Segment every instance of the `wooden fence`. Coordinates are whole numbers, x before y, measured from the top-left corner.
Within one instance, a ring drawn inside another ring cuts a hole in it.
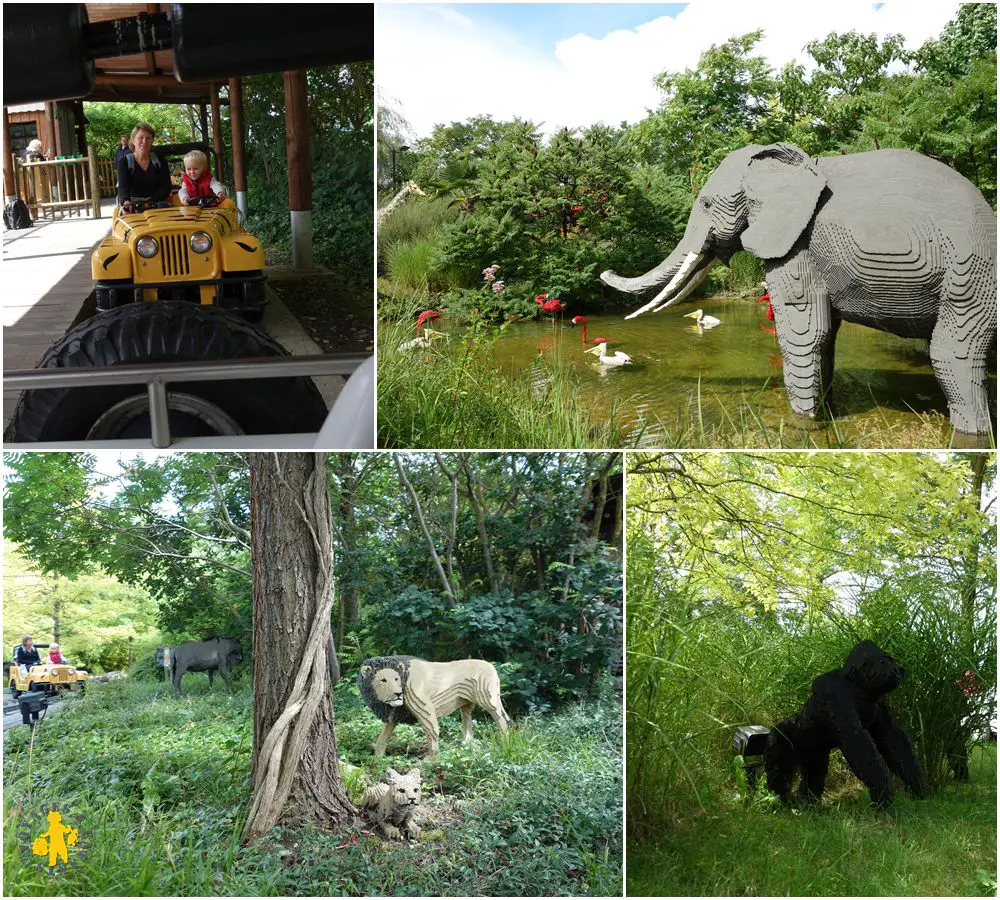
[[[24,201],[34,220],[61,218],[91,214],[94,218],[101,218],[102,172],[103,166],[96,156],[94,148],[90,145],[87,157],[31,162],[26,162],[14,157],[16,195]]]

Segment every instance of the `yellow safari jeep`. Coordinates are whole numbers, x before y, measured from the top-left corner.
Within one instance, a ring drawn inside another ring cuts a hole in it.
[[[202,197],[205,206],[181,206],[178,195],[179,184],[175,184],[167,208],[155,208],[133,199],[137,211],[126,215],[120,207],[115,207],[111,232],[94,250],[91,262],[98,310],[105,311],[136,301],[179,300],[234,309],[250,321],[260,320],[266,301],[264,290],[264,252],[261,242],[243,227],[241,214],[229,197],[217,203]],[[191,149],[210,150],[203,144],[187,144],[154,148],[173,170],[177,157]]]
[[[44,691],[50,693],[77,689],[85,691],[88,672],[70,665],[46,663],[30,667],[25,674],[18,665],[12,665],[9,671],[9,684],[11,696],[14,700],[22,693],[28,691]]]

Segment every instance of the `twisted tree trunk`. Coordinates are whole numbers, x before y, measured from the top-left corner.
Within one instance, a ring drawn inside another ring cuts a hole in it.
[[[337,829],[352,824],[357,812],[346,795],[339,767],[334,728],[331,676],[331,610],[334,599],[332,541],[325,453],[250,453],[253,581],[254,729],[252,772],[252,804],[243,834],[244,843],[257,839],[284,818],[308,819]]]

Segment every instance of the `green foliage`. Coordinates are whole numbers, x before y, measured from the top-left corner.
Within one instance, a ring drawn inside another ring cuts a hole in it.
[[[583,699],[593,693],[599,674],[607,669],[621,643],[620,582],[618,563],[601,552],[581,561],[578,569],[598,577],[597,591],[581,597],[577,592],[563,600],[536,592],[513,595],[474,594],[459,606],[450,607],[439,594],[411,587],[376,610],[370,625],[372,641],[392,651],[434,660],[483,658],[501,663],[505,707],[513,714],[550,710],[556,704]]]
[[[995,484],[995,459],[990,458],[978,482],[973,457],[851,455],[668,454],[636,458],[628,488],[631,506],[643,511],[628,520],[627,698],[629,812],[637,834],[686,833],[683,824],[704,811],[717,817],[733,803],[731,738],[737,724],[772,724],[803,705],[815,675],[840,667],[850,648],[860,640],[873,639],[907,666],[908,678],[888,701],[911,738],[934,792],[953,790],[946,751],[957,741],[972,745],[974,755],[993,711],[996,681],[996,524],[985,508]],[[835,753],[825,802],[865,808],[867,796]],[[978,687],[965,694],[970,678]]]
[[[3,643],[8,649],[21,641],[22,634],[31,633],[37,642],[50,643],[58,638],[63,656],[69,662],[94,673],[127,668],[130,653],[134,656],[142,642],[155,641],[156,605],[143,589],[128,586],[101,572],[83,575],[71,580],[57,575],[43,576],[28,563],[11,541],[4,546],[4,586],[3,597],[4,619]]]
[[[4,744],[5,895],[39,894],[45,887],[28,848],[17,846],[21,807],[52,801],[80,812],[82,838],[89,843],[88,855],[60,875],[60,892],[69,895],[328,895],[381,896],[405,890],[406,894],[449,896],[517,895],[529,887],[541,895],[619,895],[621,891],[621,709],[614,699],[571,705],[555,715],[525,718],[506,739],[487,723],[477,728],[474,744],[461,745],[461,723],[456,715],[443,720],[442,751],[436,761],[388,759],[389,765],[419,765],[424,782],[425,838],[418,844],[388,846],[354,826],[338,834],[295,822],[277,827],[259,844],[244,849],[239,842],[249,791],[252,698],[248,689],[171,697],[169,686],[130,682],[94,686],[85,698],[75,698],[37,730],[29,779],[27,729],[13,729]],[[354,800],[383,773],[388,760],[372,758],[371,746],[381,726],[344,680],[336,688],[337,736],[345,782]]]
[[[314,261],[335,269],[365,285],[370,285],[373,248],[372,189],[373,175],[373,64],[369,62],[307,70],[307,88],[310,124]],[[243,80],[244,103],[248,130],[247,151],[249,215],[246,226],[272,248],[286,252],[290,249],[283,79],[281,73],[250,77]]]
[[[134,127],[140,122],[147,122],[154,127],[156,134],[154,144],[185,143],[201,139],[195,107],[191,105],[88,101],[84,103],[84,112],[87,119],[87,140],[97,148],[98,156],[112,157],[119,147],[121,136],[129,137]]]

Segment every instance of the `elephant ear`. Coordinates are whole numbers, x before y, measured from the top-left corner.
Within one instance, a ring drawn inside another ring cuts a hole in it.
[[[799,147],[779,143],[762,148],[751,156],[742,183],[748,206],[749,226],[741,236],[743,248],[762,259],[776,259],[786,256],[812,220],[821,194],[826,186],[826,179]]]

